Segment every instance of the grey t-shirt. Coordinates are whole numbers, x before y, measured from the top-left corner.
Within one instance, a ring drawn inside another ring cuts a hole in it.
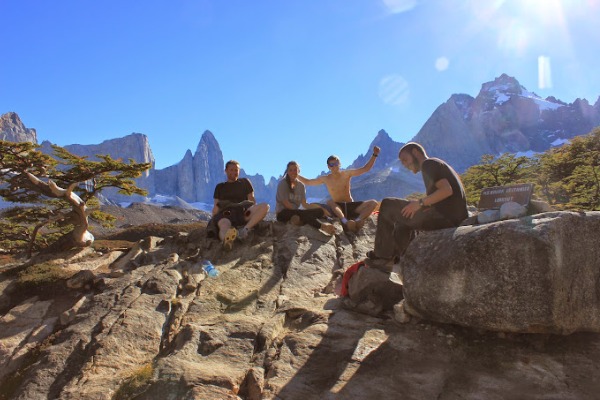
[[[304,184],[300,181],[296,181],[294,189],[291,189],[286,179],[282,179],[278,185],[276,197],[276,214],[286,208],[283,203],[283,200],[286,200],[294,205],[294,209],[298,209],[305,202],[306,198],[306,189]]]

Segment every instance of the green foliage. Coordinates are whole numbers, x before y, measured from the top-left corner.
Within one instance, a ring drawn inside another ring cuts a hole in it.
[[[481,191],[484,187],[500,186],[530,182],[535,184],[535,194],[558,209],[600,210],[600,128],[596,128],[590,134],[573,138],[570,143],[550,150],[532,159],[525,157],[517,157],[511,154],[504,154],[498,158],[488,155],[483,156],[480,164],[470,167],[461,177],[467,193],[467,199],[469,204],[477,205]]]
[[[590,134],[573,138],[570,144],[550,150],[538,157],[540,167],[536,176],[542,195],[549,203],[559,205],[563,208],[568,209],[600,210],[600,128],[596,128]]]
[[[484,155],[481,159],[481,164],[475,165],[471,167],[461,176],[469,204],[477,206],[482,188],[530,182],[536,165],[536,161],[524,156],[518,157],[513,154],[505,153],[496,159],[493,155]]]
[[[76,227],[83,227],[84,232],[87,228],[87,214],[104,225],[110,225],[115,219],[97,209],[98,202],[95,196],[105,188],[112,187],[118,188],[121,194],[130,195],[134,194],[145,195],[145,191],[135,185],[134,179],[151,166],[147,163],[136,163],[130,159],[128,164],[107,155],[96,155],[99,161],[91,161],[84,157],[77,156],[58,146],[53,146],[55,158],[40,152],[38,145],[28,142],[14,142],[0,141],[0,196],[11,202],[27,204],[27,207],[18,207],[4,215],[5,223],[0,224],[1,243],[2,248],[11,250],[22,249],[24,244],[29,242],[29,252],[43,248],[74,231]],[[66,194],[58,194],[50,188],[53,183],[61,189],[66,189]],[[77,196],[67,195],[71,192]]]
[[[19,272],[16,281],[17,286],[20,290],[29,292],[30,294],[39,293],[50,292],[63,287],[64,282],[73,275],[73,271],[67,271],[60,265],[45,263],[28,266]]]

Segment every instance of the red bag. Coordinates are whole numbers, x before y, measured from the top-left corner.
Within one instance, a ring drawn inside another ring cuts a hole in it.
[[[345,271],[342,279],[341,296],[345,297],[349,295],[348,290],[348,288],[349,282],[351,278],[360,268],[360,267],[365,266],[365,262],[363,261],[359,261],[351,266]]]

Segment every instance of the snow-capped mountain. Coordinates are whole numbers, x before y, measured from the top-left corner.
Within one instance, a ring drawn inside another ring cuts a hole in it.
[[[542,152],[553,146],[559,145],[575,136],[588,133],[596,126],[600,125],[600,97],[592,107],[585,99],[578,99],[570,105],[552,97],[544,99],[523,87],[515,78],[504,74],[490,82],[484,83],[478,95],[474,98],[466,94],[456,94],[451,96],[449,100],[437,108],[413,140],[423,144],[430,154],[447,160],[460,172],[479,162],[481,155],[488,154]]]

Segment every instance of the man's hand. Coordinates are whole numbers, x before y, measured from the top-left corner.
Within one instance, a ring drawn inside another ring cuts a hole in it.
[[[378,146],[374,146],[373,149],[373,155],[378,156],[380,152],[380,148]]]
[[[415,214],[421,207],[418,201],[412,201],[404,207],[401,212],[404,217],[409,219],[413,218]]]

